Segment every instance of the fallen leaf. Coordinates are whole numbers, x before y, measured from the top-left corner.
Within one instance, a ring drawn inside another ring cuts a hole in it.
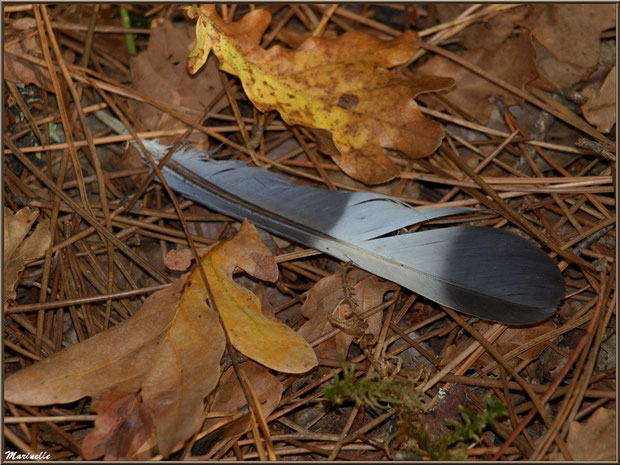
[[[547,49],[533,38],[532,42],[535,50],[537,70],[542,77],[561,89],[568,89],[576,83],[587,78],[591,69],[578,66],[573,64],[560,61]]]
[[[607,75],[600,88],[596,91],[589,89],[583,91],[584,96],[588,97],[588,101],[582,106],[584,116],[588,122],[596,126],[598,130],[605,134],[609,133],[616,122],[616,67],[614,66]]]
[[[164,262],[167,268],[171,270],[180,271],[184,271],[189,268],[194,257],[192,251],[188,248],[183,249],[175,249],[168,251],[164,259]],[[197,250],[198,255],[203,256],[209,248],[204,248],[199,247],[195,250]]]
[[[4,43],[3,64],[4,78],[9,81],[27,85],[32,84],[49,92],[54,92],[54,88],[49,73],[45,67],[41,67],[19,57],[29,55],[42,56],[42,52],[38,35],[33,35],[29,29],[23,30],[9,26],[5,28],[3,41]]]
[[[197,267],[192,273],[185,275],[170,287],[152,294],[133,317],[78,344],[73,345],[38,363],[9,376],[4,384],[5,400],[18,404],[41,405],[71,402],[86,396],[92,396],[101,418],[87,443],[87,452],[117,457],[121,454],[131,454],[142,445],[139,440],[126,441],[127,428],[133,425],[143,432],[151,420],[156,431],[159,450],[165,457],[178,444],[195,432],[203,422],[203,400],[216,386],[219,376],[219,363],[225,347],[225,338],[217,313],[206,304],[207,293]],[[277,266],[272,255],[261,241],[254,226],[244,221],[238,234],[212,247],[202,260],[202,265],[233,345],[245,355],[280,371],[296,373],[307,371],[318,363],[310,345],[291,329],[281,323],[272,321],[261,314],[258,298],[248,290],[237,285],[232,279],[232,272],[238,266],[259,279],[276,280]],[[148,439],[147,435],[135,432],[141,438]]]
[[[468,24],[465,28],[455,36],[459,38],[459,44],[467,49],[482,48],[492,50],[505,41],[522,23],[529,10],[529,5],[522,5],[492,13]],[[473,5],[467,4],[448,3],[435,5],[440,23],[445,23],[454,20],[467,9]],[[481,13],[485,9],[481,9],[474,12],[474,14]],[[488,7],[497,7],[498,5],[489,4]]]
[[[212,293],[217,303],[219,313],[226,328],[232,345],[246,356],[272,369],[287,373],[304,373],[317,365],[316,355],[307,342],[288,326],[265,317],[261,312],[259,299],[251,291],[236,284],[232,277],[233,270],[238,267],[259,279],[272,282],[276,281],[278,276],[277,264],[270,250],[262,243],[254,226],[245,221],[237,235],[214,246],[203,260],[203,264]]]
[[[204,111],[206,106],[223,88],[215,60],[210,60],[204,70],[196,76],[189,75],[184,67],[187,54],[191,51],[195,36],[195,29],[186,24],[182,27],[177,27],[168,19],[159,18],[152,21],[147,49],[131,59],[131,76],[136,89],[157,101],[169,105],[196,120]],[[185,124],[145,103],[131,101],[131,107],[138,119],[150,130],[186,128]],[[195,131],[189,136],[196,142],[203,143],[205,150],[208,149],[207,139],[201,132]],[[225,97],[211,110],[216,113],[228,105]],[[162,138],[162,143],[167,143],[167,138]]]
[[[567,448],[574,461],[607,461],[616,462],[617,458],[616,453],[616,415],[615,410],[599,407],[586,422],[580,423],[574,420],[570,423],[568,435],[566,442]],[[549,454],[549,459],[563,461],[564,457],[560,452]]]
[[[522,23],[529,10],[529,5],[522,5],[487,16],[472,24],[463,31],[462,47],[469,49],[482,47],[488,50],[493,50],[507,40]]]
[[[568,89],[578,81],[587,79],[598,63],[600,54],[600,32],[615,26],[615,5],[563,4],[550,4],[548,5],[531,5],[529,14],[521,24],[531,30],[532,38],[535,39],[537,65],[540,73],[561,88]]]
[[[50,223],[48,219],[41,221],[29,237],[26,236],[39,215],[39,211],[26,207],[13,214],[10,209],[4,207],[4,252],[3,275],[4,307],[6,308],[9,302],[15,299],[17,286],[26,264],[30,261],[42,257],[51,244]]]
[[[525,326],[515,327],[507,327],[495,342],[500,354],[505,354],[520,347],[535,338],[556,329],[556,325],[550,318],[540,323]],[[532,361],[539,358],[547,346],[546,342],[541,342],[516,356],[525,361]],[[478,358],[478,363],[482,365],[487,365],[496,361],[486,351]],[[485,332],[490,328],[490,324],[480,321],[473,326],[480,332]],[[458,353],[469,341],[463,341],[462,345],[458,345],[455,352]]]
[[[446,96],[482,124],[487,124],[491,111],[496,108],[496,98],[501,95],[505,104],[510,105],[521,104],[520,100],[510,93],[463,67],[436,55],[421,67],[420,71],[426,73],[454,77],[457,84],[453,90],[446,92]],[[527,32],[521,32],[519,36],[509,38],[492,50],[481,48],[467,50],[460,54],[462,58],[482,68],[491,75],[501,79],[521,89],[538,76],[534,59],[534,50]]]
[[[298,333],[308,341],[312,341],[334,329],[333,325],[328,320],[329,315],[343,320],[351,310],[350,305],[345,299],[345,292],[341,273],[337,273],[318,281],[309,292],[301,311],[302,315],[310,319],[301,326]],[[387,292],[396,290],[397,286],[390,282],[382,280],[358,269],[354,269],[347,273],[347,284],[351,289],[351,296],[356,305],[356,311],[361,314],[383,303],[383,297]],[[315,349],[318,357],[335,360],[340,356],[346,356],[349,347],[354,338],[352,334],[340,333],[318,345]],[[377,336],[381,327],[382,313],[378,312],[367,319],[368,326],[365,332]]]
[[[93,432],[94,437],[87,441],[91,453],[100,453],[102,448],[96,444],[96,439],[112,436],[108,444],[113,447],[126,433],[124,426],[132,423],[131,415],[137,415],[127,404],[138,393],[136,401],[140,403],[138,420],[149,415],[157,432],[159,451],[166,456],[175,445],[190,436],[203,421],[203,399],[216,386],[219,376],[219,363],[225,347],[224,335],[215,312],[207,307],[204,296],[205,291],[197,271],[179,280],[172,287],[156,292],[145,301],[141,309],[131,318],[78,344],[73,345],[7,378],[5,382],[5,400],[18,404],[41,405],[71,402],[86,396],[93,396],[100,408],[112,409],[98,411],[105,418]],[[114,419],[122,411],[130,417]],[[117,430],[109,431],[110,417]],[[105,450],[105,454],[116,454],[118,450]],[[139,445],[131,443],[128,452]],[[122,399],[122,393],[129,397]]]
[[[520,327],[508,327],[497,340],[496,343],[502,354],[507,353],[521,346],[535,338],[556,329],[556,324],[550,319],[537,324]],[[537,359],[546,347],[546,343],[542,342],[527,350],[518,355],[519,359],[530,361]]]
[[[530,28],[534,37],[560,61],[578,66],[582,68],[591,68],[597,66],[600,49],[600,32],[615,26],[616,14],[615,5],[571,4],[551,4],[549,5],[536,5],[525,20],[526,27]]]
[[[222,427],[218,432],[220,438],[224,439],[243,434],[250,426],[250,417],[247,408],[247,401],[236,374],[234,368],[230,367],[222,375],[219,388],[216,392],[211,410],[215,412],[244,412],[246,415]],[[248,361],[240,364],[241,369],[248,379],[259,400],[264,416],[268,417],[280,403],[283,391],[279,376],[270,373],[268,369],[252,361]],[[207,419],[203,429],[208,430],[218,423],[219,419]]]
[[[144,406],[141,396],[136,393],[130,393],[113,390],[105,391],[100,397],[93,400],[91,410],[99,413],[96,418],[94,431],[86,436],[82,445],[82,453],[87,460],[92,460],[102,456],[106,460],[121,460],[128,457],[132,457],[152,435],[152,419],[150,413]]]
[[[258,44],[271,19],[270,13],[263,9],[253,11],[237,22],[227,24],[218,15],[213,4],[189,9],[190,17],[197,17],[197,45],[188,58],[187,69],[193,73],[202,67],[212,50],[218,58],[221,69],[239,77],[248,97],[260,111],[277,110],[288,124],[305,126],[314,129],[319,150],[329,154],[347,175],[369,184],[383,183],[395,177],[399,171],[382,149],[394,150],[412,158],[420,158],[433,153],[441,142],[443,132],[439,124],[424,117],[413,98],[421,93],[440,90],[453,85],[453,79],[427,76],[412,80],[398,78],[386,69],[403,64],[412,58],[419,49],[417,34],[410,30],[390,41],[382,41],[371,35],[359,32],[346,33],[336,40],[314,37],[307,39],[295,52],[277,45],[266,51]]]

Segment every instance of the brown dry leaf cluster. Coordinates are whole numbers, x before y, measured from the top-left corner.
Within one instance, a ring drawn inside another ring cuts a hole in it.
[[[429,460],[402,447],[402,419],[393,411],[347,402],[337,407],[326,401],[323,390],[341,371],[341,360],[355,367],[358,376],[380,373],[424,380],[423,428],[433,437],[451,432],[446,419],[459,419],[462,406],[480,412],[489,394],[508,406],[508,414],[464,447],[470,460],[616,460],[616,121],[616,5],[564,4],[291,4],[224,4],[200,9],[198,27],[185,9],[169,4],[65,4],[4,4],[4,264],[4,450],[24,456],[48,452],[53,460],[326,460],[346,461]],[[508,327],[465,318],[396,285],[177,197],[220,314],[211,306],[179,215],[160,183],[142,184],[149,173],[125,133],[118,134],[94,116],[95,110],[117,120],[120,111],[135,131],[168,144],[193,142],[200,149],[224,146],[213,156],[259,163],[299,184],[318,187],[363,189],[394,196],[419,208],[473,206],[472,213],[417,225],[414,230],[466,225],[496,227],[527,236],[556,261],[567,283],[567,296],[551,319],[536,325]],[[225,354],[225,330],[236,354]],[[194,76],[185,69],[188,53],[193,70],[204,64]],[[138,54],[130,54],[127,38],[132,38]],[[233,360],[248,383],[241,385]],[[62,95],[55,95],[54,72]]]
[[[482,67],[494,75],[519,88],[523,88],[538,76],[534,56],[534,50],[528,33],[524,31],[517,36],[503,39],[488,47],[477,47],[466,50],[461,56],[470,62]],[[479,76],[450,61],[438,56],[425,63],[421,68],[421,72],[434,73],[440,76],[449,76],[454,78],[459,84],[454,90],[445,94],[478,122],[483,124],[487,123],[491,112],[496,106],[495,97],[501,95],[507,105],[522,103],[520,99],[516,98],[510,93],[495,85],[482,80]]]
[[[521,89],[538,78],[546,81],[557,88],[566,91],[581,81],[586,81],[599,63],[600,49],[600,33],[615,25],[614,6],[576,5],[531,5],[517,6],[474,23],[457,36],[465,49],[460,55],[471,63],[481,67],[489,74]],[[437,56],[421,66],[424,72],[453,77],[460,84],[447,94],[466,114],[486,125],[500,95],[506,105],[523,104],[522,100],[505,90],[453,62]],[[467,7],[460,5],[438,5],[439,14],[443,21],[453,20]],[[601,127],[587,116],[587,120],[606,133],[605,126]]]
[[[35,34],[36,28],[36,22],[31,18],[23,18],[16,21],[4,30],[4,43],[3,66],[5,79],[14,82],[26,84],[34,84],[38,87],[42,88],[49,92],[53,92],[53,87],[48,71],[31,65],[17,57],[33,52],[38,52],[39,56],[41,52],[40,42]]]
[[[219,366],[225,345],[225,336],[219,322],[218,313],[207,305],[207,292],[197,269],[169,287],[150,296],[136,315],[113,328],[92,337],[9,377],[5,383],[5,399],[14,403],[29,405],[42,405],[71,402],[86,396],[94,397],[93,409],[99,413],[93,432],[85,439],[84,456],[91,459],[104,455],[106,459],[118,460],[132,457],[152,434],[157,434],[158,449],[167,456],[177,444],[196,431],[203,421],[203,400],[217,385],[219,378]],[[219,313],[232,343],[240,352],[272,369],[292,373],[304,373],[316,365],[316,358],[311,348],[291,328],[262,316],[256,295],[232,281],[232,271],[238,266],[257,278],[273,281],[277,278],[277,267],[270,253],[259,239],[254,226],[243,222],[240,232],[232,238],[213,247],[201,261]],[[20,236],[20,229],[27,229],[13,221],[10,225],[10,243]],[[126,439],[127,430],[138,433],[130,442]]]
[[[84,451],[86,457],[92,459],[104,454],[107,459],[131,458],[152,434],[151,425],[156,428],[160,452],[168,454],[177,443],[193,433],[203,420],[202,399],[218,384],[219,362],[224,350],[225,341],[216,312],[208,308],[200,291],[191,289],[202,286],[196,272],[195,276],[179,280],[176,284],[149,297],[136,315],[111,329],[96,335],[79,344],[74,344],[62,351],[7,378],[4,385],[5,399],[10,402],[28,405],[43,405],[72,402],[86,396],[93,397],[98,420]],[[126,436],[128,429],[136,432],[137,439],[128,443]]]

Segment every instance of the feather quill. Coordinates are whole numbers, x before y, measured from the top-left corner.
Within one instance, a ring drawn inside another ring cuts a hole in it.
[[[456,208],[418,210],[392,197],[366,192],[331,191],[293,184],[280,175],[261,168],[249,167],[241,161],[217,161],[207,159],[203,152],[181,149],[175,153],[162,172],[171,188],[184,196],[221,213],[239,220],[246,219],[275,234],[316,249],[387,279],[441,304],[467,314],[488,320],[516,324],[528,324],[541,321],[551,316],[564,295],[564,281],[554,262],[531,242],[507,231],[483,227],[450,227],[385,237],[402,228],[440,217],[470,212],[472,209]],[[144,140],[145,145],[154,158],[161,159],[168,149],[155,141]]]

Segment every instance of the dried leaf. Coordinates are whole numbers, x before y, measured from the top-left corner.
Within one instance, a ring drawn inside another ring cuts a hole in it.
[[[191,249],[187,248],[185,249],[175,249],[168,251],[164,259],[164,262],[167,268],[178,271],[184,271],[189,268],[194,257]],[[197,250],[198,255],[203,256],[209,248],[204,248],[199,247],[195,250]]]
[[[563,4],[552,4],[548,5],[531,5],[529,13],[521,25],[530,29],[536,50],[536,60],[539,73],[561,88],[567,89],[578,81],[587,79],[592,71],[598,64],[600,53],[600,32],[615,26],[615,5]]]
[[[318,364],[313,350],[306,341],[286,325],[269,319],[261,313],[259,298],[250,291],[236,284],[232,278],[232,273],[237,266],[259,279],[274,282],[278,275],[277,265],[271,252],[261,241],[255,227],[246,221],[237,235],[214,246],[211,251],[203,260],[203,265],[222,320],[227,330],[232,345],[246,356],[274,370],[289,373],[304,373]]]
[[[122,427],[140,419],[140,425],[144,425],[145,415],[149,415],[157,431],[159,450],[166,456],[176,444],[190,436],[200,425],[203,419],[203,399],[215,387],[219,377],[219,364],[225,345],[225,339],[216,313],[206,305],[204,288],[199,273],[195,272],[179,280],[172,287],[159,291],[148,298],[140,309],[133,317],[106,331],[97,334],[11,376],[5,382],[5,399],[18,404],[41,405],[70,402],[86,396],[102,399],[98,401],[99,408],[112,410],[100,410],[99,414],[106,418],[92,434],[101,439],[112,436],[109,445],[114,447],[126,432]],[[139,392],[136,401],[140,403],[138,414],[126,403]],[[89,439],[89,452],[102,452],[94,439]],[[130,417],[114,419],[122,411]],[[108,431],[110,420],[118,430]],[[116,454],[115,448],[104,453]],[[140,445],[132,444],[128,451]],[[130,397],[121,399],[123,393]]]
[[[128,457],[132,457],[152,435],[152,420],[150,412],[146,409],[140,395],[136,393],[128,393],[109,389],[91,403],[91,410],[100,412],[95,421],[95,429],[83,440],[82,451],[84,457],[88,460],[103,456],[105,460],[121,460]]]
[[[189,9],[190,16],[197,17],[197,45],[188,58],[188,69],[194,73],[204,64],[212,49],[218,59],[222,70],[238,76],[248,97],[260,111],[277,110],[288,124],[302,125],[316,130],[318,149],[329,154],[348,175],[369,184],[384,183],[395,177],[399,171],[382,149],[392,149],[412,158],[419,158],[434,153],[444,135],[440,125],[424,117],[413,99],[420,93],[439,90],[452,86],[453,79],[427,76],[412,81],[398,78],[385,69],[403,64],[413,57],[419,48],[417,35],[410,29],[394,40],[382,41],[371,35],[358,32],[347,33],[336,40],[312,37],[294,51],[276,45],[267,51],[259,47],[259,41],[272,18],[265,9],[249,13],[238,22],[226,24],[218,15],[213,4]]]
[[[309,342],[335,329],[328,319],[330,315],[339,319],[345,319],[347,313],[351,311],[350,305],[344,300],[345,294],[341,272],[324,278],[317,282],[309,292],[301,311],[304,316],[309,319],[297,332]],[[347,284],[351,289],[352,299],[357,306],[356,311],[361,314],[381,304],[386,293],[397,289],[396,285],[378,278],[360,270],[355,269],[347,274]],[[349,347],[354,338],[353,335],[342,332],[315,347],[319,358],[336,359],[341,355],[346,356]],[[380,332],[382,313],[378,312],[367,319],[368,326],[366,332],[376,336]]]
[[[584,68],[591,68],[597,66],[600,49],[600,32],[615,26],[616,15],[615,5],[571,4],[551,4],[549,5],[538,5],[532,8],[528,17],[525,21],[526,26],[532,29],[532,36],[561,62],[568,63]]]
[[[18,404],[39,405],[70,402],[86,396],[93,397],[101,418],[87,443],[87,453],[117,457],[135,452],[142,444],[139,440],[129,441],[125,437],[128,428],[134,426],[140,430],[135,436],[146,439],[149,435],[143,434],[150,420],[156,429],[159,451],[167,456],[174,446],[193,434],[203,421],[203,398],[216,387],[219,376],[219,364],[225,345],[225,338],[217,314],[206,305],[207,293],[197,268],[192,273],[181,278],[172,286],[150,296],[134,316],[111,329],[97,334],[11,376],[5,381],[5,400]],[[259,238],[255,227],[244,221],[239,234],[214,246],[202,259],[202,265],[232,342],[244,354],[268,366],[287,372],[304,372],[317,364],[314,352],[303,339],[282,323],[271,321],[261,314],[258,298],[232,281],[232,272],[238,266],[257,278],[272,280],[277,279],[277,268],[274,258]]]
[[[547,49],[534,39],[533,43],[535,51],[537,70],[541,76],[552,83],[559,88],[567,89],[576,83],[587,78],[590,73],[591,69],[581,67],[573,64],[560,61]]]
[[[25,238],[39,214],[39,210],[32,210],[26,206],[13,215],[10,209],[4,207],[4,252],[3,275],[4,304],[5,308],[9,302],[15,299],[17,286],[26,264],[30,261],[42,257],[51,244],[50,223],[48,219],[41,221],[30,236]]]
[[[482,124],[487,124],[491,112],[496,106],[495,99],[500,95],[508,106],[521,103],[515,96],[485,79],[455,63],[436,55],[419,69],[422,72],[454,77],[457,83],[455,89],[445,93],[451,100]],[[534,59],[534,51],[528,33],[523,32],[517,37],[510,38],[492,50],[481,48],[467,50],[461,54],[464,59],[482,68],[491,75],[501,79],[521,89],[538,76]]]
[[[241,363],[240,367],[255,391],[265,417],[269,416],[280,403],[283,392],[283,388],[278,376],[270,373],[268,369],[252,361]],[[247,411],[247,401],[233,367],[229,367],[222,375],[219,387],[215,395],[211,411],[218,412],[234,412]],[[243,434],[250,426],[250,415],[245,416],[226,425],[218,431],[220,437],[224,439]],[[203,430],[207,430],[217,424],[220,419],[207,419]]]
[[[153,99],[166,104],[196,119],[204,112],[206,105],[223,89],[216,62],[212,59],[198,76],[190,76],[185,69],[185,60],[195,39],[195,29],[187,24],[182,27],[176,27],[169,19],[160,19],[152,20],[148,46],[146,50],[131,59],[131,74],[134,85],[137,89]],[[132,101],[131,104],[136,116],[149,130],[186,128],[183,123],[147,104]],[[196,130],[190,137],[195,141],[204,142],[208,148],[206,137]],[[217,112],[226,106],[226,100],[222,99],[212,111]],[[164,138],[162,143],[167,143]]]
[[[574,461],[609,461],[616,462],[617,458],[616,453],[616,414],[614,410],[601,407],[595,411],[589,419],[583,423],[572,421],[569,427],[569,431],[566,443],[568,449]],[[554,453],[549,455],[549,460],[564,460],[562,453]]]
[[[550,319],[537,324],[517,327],[507,327],[495,342],[500,354],[505,354],[525,344],[535,338],[556,329],[556,324]],[[542,342],[516,356],[522,360],[532,361],[540,358],[547,346],[546,342]],[[478,364],[483,366],[493,363],[495,360],[487,352],[483,352],[478,360]],[[473,325],[479,332],[484,333],[492,326],[488,323],[481,320]],[[466,347],[470,343],[467,339],[458,344],[452,353],[458,353]],[[450,355],[444,355],[444,362],[448,363]],[[494,372],[499,373],[498,368]]]
[[[472,24],[464,30],[462,34],[463,38],[461,45],[467,49],[477,48],[481,47],[489,50],[493,50],[502,44],[522,23],[528,12],[529,6],[524,5],[502,11],[485,17],[480,21]]]
[[[521,327],[508,327],[497,340],[496,343],[501,353],[507,353],[521,346],[535,338],[556,329],[556,325],[550,318],[538,324]],[[531,361],[537,359],[546,347],[546,343],[542,342],[518,355],[519,359]]]
[[[21,55],[26,56],[31,54],[37,56],[41,56],[42,54],[40,43],[38,36],[29,34],[29,31],[25,31],[9,26],[4,31],[4,44],[3,64],[4,78],[8,81],[25,84],[33,84],[49,92],[53,92],[54,88],[47,69],[20,58]]]
[[[588,122],[594,125],[603,133],[609,133],[616,122],[616,67],[614,66],[608,74],[600,88],[595,92],[589,89],[584,90],[583,94],[590,99],[582,106],[583,113]]]

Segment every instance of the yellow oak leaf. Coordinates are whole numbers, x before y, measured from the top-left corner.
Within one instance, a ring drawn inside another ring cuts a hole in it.
[[[27,263],[44,255],[51,244],[50,223],[47,219],[40,222],[30,236],[25,238],[39,215],[39,211],[26,207],[13,214],[9,208],[4,208],[4,252],[3,275],[4,302],[5,308],[9,302],[15,299],[16,295],[15,291],[22,273]]]
[[[217,56],[221,70],[238,76],[248,97],[260,111],[277,110],[288,124],[305,126],[314,130],[318,148],[332,157],[346,174],[369,185],[389,181],[398,175],[398,170],[383,149],[396,151],[410,158],[420,158],[434,153],[441,141],[444,132],[439,124],[424,117],[414,99],[420,93],[445,89],[455,84],[451,78],[422,76],[414,80],[399,78],[387,70],[405,63],[414,57],[419,48],[417,34],[409,30],[393,40],[384,41],[365,33],[349,32],[336,39],[309,37],[295,52],[277,45],[265,51],[258,44],[271,19],[270,13],[263,9],[250,12],[237,22],[226,24],[216,12],[214,5],[202,5],[188,9],[189,17],[197,17],[197,45],[188,58],[187,69],[193,74],[205,63],[211,50]]]
[[[233,237],[214,246],[203,260],[203,266],[220,315],[233,346],[246,356],[274,370],[289,373],[304,373],[318,364],[314,351],[306,341],[289,327],[282,323],[267,318],[261,311],[259,298],[249,290],[236,284],[231,276],[236,266],[262,280],[275,282],[278,275],[277,265],[273,256],[269,250],[262,242],[255,227],[245,220],[238,234]]]

